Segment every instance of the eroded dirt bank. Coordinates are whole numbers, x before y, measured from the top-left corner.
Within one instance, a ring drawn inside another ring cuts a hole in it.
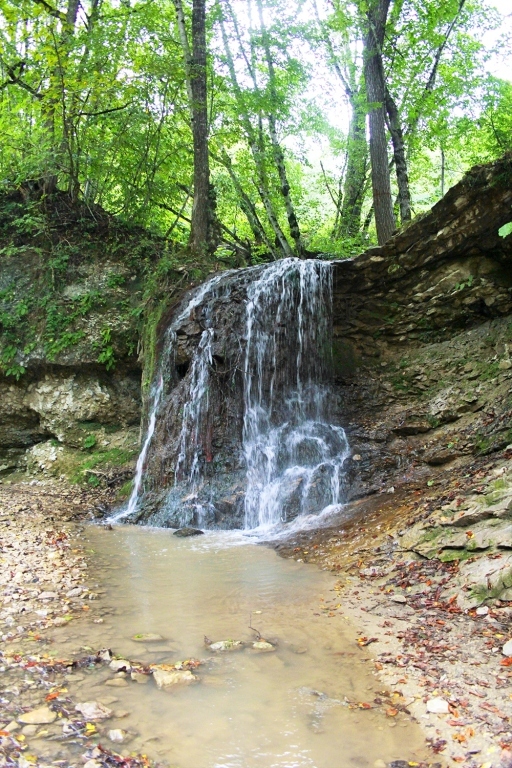
[[[452,765],[460,764],[472,768],[504,768],[512,765],[512,592],[511,587],[512,448],[440,471],[432,478],[378,494],[348,505],[326,528],[300,532],[274,546],[281,555],[316,564],[339,574],[335,593],[321,610],[330,621],[353,621],[360,632],[359,645],[370,650],[376,672],[387,688],[390,706],[398,710],[405,707],[419,722],[433,751]]]

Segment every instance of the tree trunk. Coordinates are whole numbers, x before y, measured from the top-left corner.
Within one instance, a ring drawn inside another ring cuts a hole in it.
[[[366,88],[369,116],[370,150],[374,211],[379,245],[384,244],[391,236],[395,228],[387,150],[385,111],[385,91],[382,64],[382,46],[390,0],[372,0],[367,13],[367,31],[365,37],[365,72]]]
[[[193,0],[192,19],[192,60],[191,77],[193,149],[194,155],[194,191],[190,240],[190,245],[195,254],[205,254],[210,248],[209,238],[210,210],[211,203],[209,175],[208,135],[206,60],[205,0]]]
[[[215,194],[210,184],[208,140],[207,83],[206,54],[206,15],[205,0],[193,0],[192,15],[191,46],[190,47],[183,8],[181,0],[174,0],[179,34],[184,60],[187,91],[191,116],[194,166],[193,199],[189,246],[196,255],[201,256],[214,251],[218,240],[217,234],[218,230],[215,213]]]
[[[333,236],[338,237],[354,237],[360,232],[362,207],[365,195],[368,159],[368,146],[366,136],[366,106],[361,86],[357,92],[351,94],[350,101],[352,111],[350,120],[347,150],[347,165],[343,190],[343,199],[338,223]]]
[[[395,165],[397,182],[399,193],[398,197],[400,210],[400,215],[402,224],[411,220],[411,200],[407,164],[404,138],[397,106],[386,85],[385,88],[386,109],[388,116],[388,126],[391,134]]]
[[[264,51],[267,65],[272,108],[268,113],[267,117],[275,164],[277,169],[280,182],[280,189],[284,202],[291,236],[295,244],[296,254],[301,259],[304,255],[300,228],[291,197],[283,150],[280,144],[277,131],[277,122],[274,113],[278,105],[275,71],[268,36],[263,17],[263,10],[261,0],[257,0],[257,4]]]
[[[268,221],[275,234],[276,245],[285,257],[294,256],[291,247],[279,223],[269,192],[269,188],[265,164],[265,154],[262,119],[260,114],[258,132],[254,127],[249,117],[238,80],[224,20],[222,8],[219,4],[219,17],[228,70],[239,110],[239,118],[245,130],[252,156],[255,164],[257,177],[255,183],[266,213]],[[253,81],[255,91],[259,90],[255,72],[248,62],[249,73]]]

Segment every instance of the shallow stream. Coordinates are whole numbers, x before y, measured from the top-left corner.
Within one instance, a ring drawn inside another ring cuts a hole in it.
[[[127,713],[118,720],[110,720],[107,728],[123,728],[133,735],[127,743],[112,746],[122,753],[139,752],[178,768],[361,768],[397,759],[418,760],[425,757],[421,732],[405,715],[387,718],[381,708],[361,709],[357,705],[374,701],[380,688],[365,650],[359,649],[334,587],[334,577],[313,567],[278,557],[273,550],[257,545],[241,533],[213,533],[179,540],[171,531],[125,526],[109,531],[92,527],[87,533],[95,579],[102,594],[98,637],[88,638],[89,644],[112,648],[116,655],[146,663],[172,663],[193,657],[210,661],[196,670],[199,683],[160,691],[151,677],[145,686],[128,680],[125,688],[104,685],[115,676],[108,666],[69,682],[80,701],[95,700]],[[231,639],[249,643],[243,650],[215,654],[203,645],[205,634],[212,641]],[[249,628],[250,622],[277,650],[265,653],[251,649],[257,633]],[[136,642],[133,636],[153,632],[165,639],[155,642]],[[67,641],[76,644],[76,634]]]

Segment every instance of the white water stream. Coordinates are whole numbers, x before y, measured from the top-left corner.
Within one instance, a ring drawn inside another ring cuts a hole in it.
[[[247,474],[245,501],[245,529],[267,529],[300,516],[321,512],[342,500],[342,469],[349,450],[343,427],[331,423],[332,395],[328,382],[331,344],[332,265],[328,262],[290,258],[251,270],[255,276],[248,284],[245,311],[245,337],[243,341],[243,433],[241,443]],[[175,357],[178,330],[184,321],[192,317],[195,309],[202,305],[202,333],[187,373],[187,396],[182,412],[178,454],[174,471],[176,482],[185,485],[185,496],[193,495],[202,483],[205,461],[212,460],[204,455],[204,436],[208,410],[213,345],[216,338],[213,309],[222,285],[223,294],[229,296],[231,273],[221,273],[201,286],[173,320],[166,332],[160,362],[150,398],[147,434],[137,464],[133,491],[126,508],[111,519],[118,522],[137,511],[143,491],[145,467],[166,385]]]

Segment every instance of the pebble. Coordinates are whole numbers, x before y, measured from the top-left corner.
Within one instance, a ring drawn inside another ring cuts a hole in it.
[[[117,677],[106,680],[104,684],[107,686],[114,687],[128,687],[128,683],[124,678],[120,677]]]
[[[476,615],[481,616],[485,616],[489,613],[489,609],[488,606],[480,606],[475,610]]]
[[[242,641],[227,640],[211,643],[208,647],[209,649],[216,652],[221,651],[230,651],[239,650],[244,647],[244,643]]]
[[[427,701],[426,705],[427,709],[427,712],[438,714],[449,714],[449,706],[447,701],[441,698],[434,698]]]
[[[21,733],[26,736],[32,736],[36,734],[38,730],[39,730],[37,725],[25,725],[22,729]]]
[[[108,737],[111,741],[116,743],[120,743],[124,742],[127,734],[126,730],[120,729],[113,729],[108,731]]]
[[[57,717],[56,713],[45,706],[28,712],[18,717],[19,722],[26,724],[49,724],[54,722]]]
[[[20,728],[20,726],[16,721],[12,721],[6,725],[3,729],[5,731],[12,732]]]
[[[503,647],[502,650],[503,655],[510,657],[512,656],[512,639],[506,642]]]
[[[265,652],[274,651],[277,649],[272,644],[265,641],[259,641],[252,644],[252,648],[258,651],[263,651]]]
[[[129,672],[131,669],[131,665],[129,661],[122,659],[115,659],[110,662],[109,667],[116,672],[124,671]]]
[[[186,527],[175,530],[173,535],[179,537],[188,537],[192,536],[203,535],[204,533],[202,530],[189,527]]]
[[[405,597],[405,596],[398,594],[394,595],[391,595],[390,598],[391,601],[396,603],[405,604],[407,601]]]
[[[86,720],[91,721],[96,721],[104,719],[108,719],[112,715],[112,711],[107,707],[95,701],[87,702],[80,703],[75,706],[75,710],[81,713]]]
[[[177,671],[168,671],[160,669],[155,669],[153,674],[156,684],[159,689],[172,687],[181,684],[189,684],[196,681],[198,679],[189,670],[183,671],[175,670]]]

